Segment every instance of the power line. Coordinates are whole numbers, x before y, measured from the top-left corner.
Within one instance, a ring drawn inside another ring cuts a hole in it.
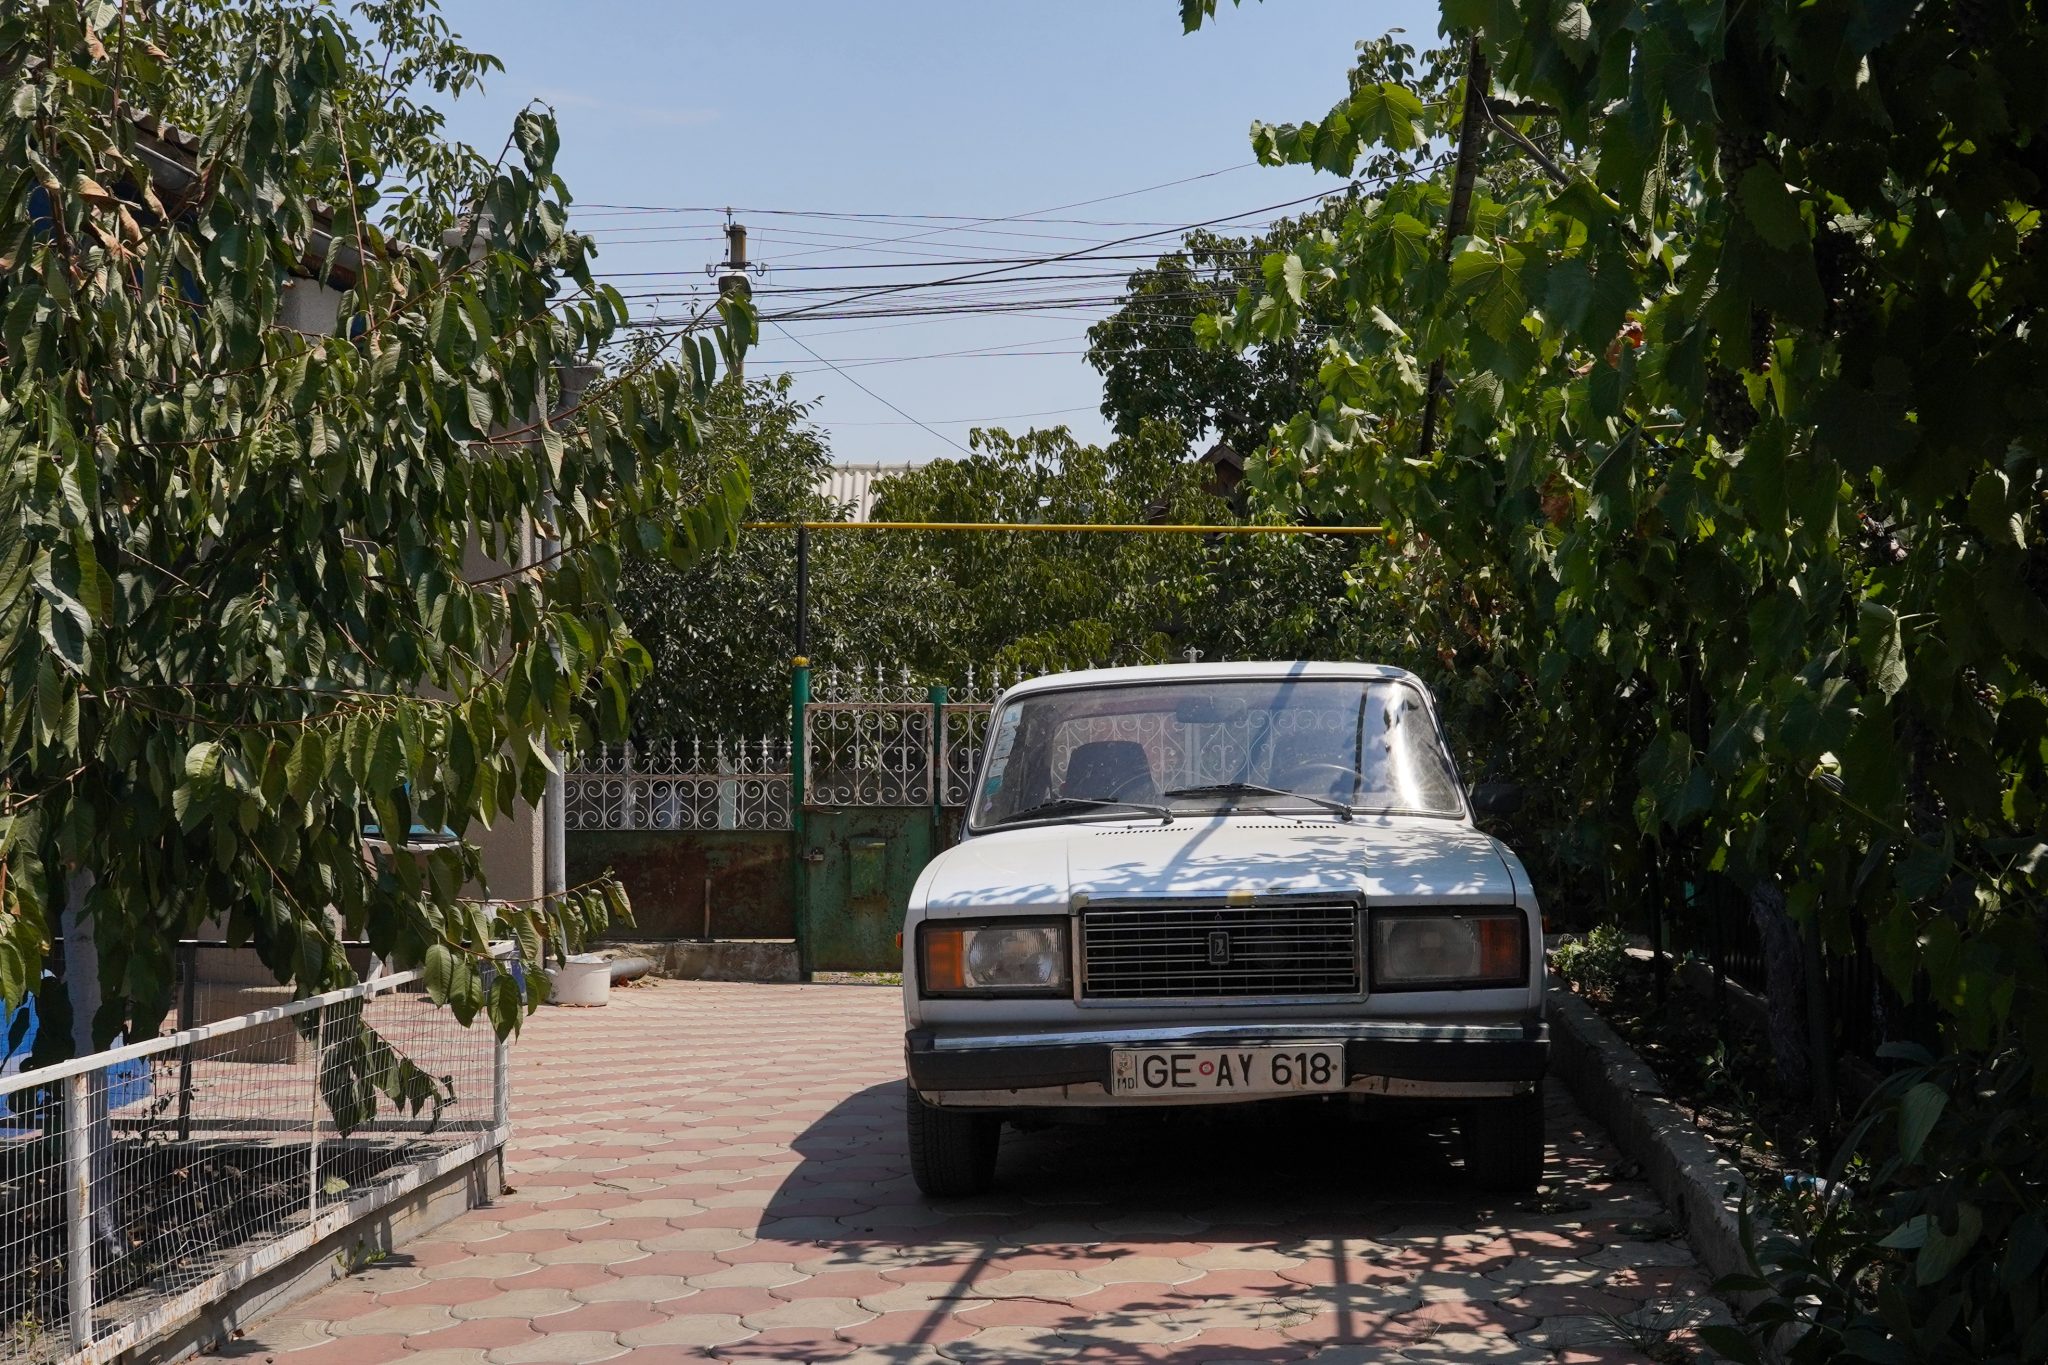
[[[1037,264],[1047,260],[1042,256],[1014,256],[1010,257],[959,257],[913,262],[862,262],[789,266],[766,265],[769,272],[874,271],[914,270],[981,265],[1020,264]],[[596,272],[598,278],[613,278],[667,276],[703,276],[704,272],[698,270]],[[1148,252],[1094,254],[1081,259],[1089,261],[1110,261],[1117,260],[1154,261],[1177,252]],[[1242,251],[1249,253],[1254,249],[1246,246]]]
[[[743,208],[731,206],[661,206],[591,203],[585,205],[586,209],[619,212],[651,213],[767,216],[865,220],[885,220],[896,219],[966,221],[978,224],[1027,220],[1039,216],[1123,199],[1212,178],[1255,166],[1257,162],[1239,162],[1229,166],[1152,185],[1035,210],[1006,215],[977,217],[950,215],[758,208]]]
[[[945,434],[919,420],[840,369],[838,365],[820,356],[800,338],[777,325],[777,330],[815,358],[829,367],[867,395],[908,421],[949,444],[964,454],[973,454],[969,449]]]
[[[1050,214],[1130,197],[1212,178],[1251,166],[1257,163],[1237,163],[1231,166],[1137,189],[1032,211],[1036,214]],[[887,240],[893,242],[902,242],[969,231],[995,223],[1012,222],[1030,215],[1012,214],[975,220],[962,228],[940,227]]]
[[[1275,212],[1314,201],[1319,202],[1334,197],[1337,192],[1320,191],[1313,194],[1256,209],[1218,217],[1187,225],[1180,230],[1184,232],[1230,222],[1260,213]],[[1019,268],[1015,266],[998,266],[954,277],[942,282],[918,282],[879,287],[875,292],[879,294],[900,291],[934,283],[959,283],[1011,272]],[[1037,264],[1051,264],[1088,254],[1092,248],[1080,248],[1047,258]],[[1156,232],[1144,232],[1102,243],[1097,247],[1109,247],[1160,235]],[[821,303],[783,316],[793,317],[827,306]],[[1367,182],[1353,179],[1349,185],[1352,190]],[[1383,181],[1394,177],[1376,177],[1375,181]]]
[[[979,425],[987,423],[1017,420],[1098,410],[1098,405],[1082,405],[1076,407],[965,419],[934,419],[941,425]],[[825,419],[827,425],[834,427],[865,426],[923,425],[919,423],[896,421],[836,421]]]

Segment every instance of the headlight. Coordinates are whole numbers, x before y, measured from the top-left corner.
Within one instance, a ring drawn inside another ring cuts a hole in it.
[[[1500,912],[1376,912],[1373,917],[1371,978],[1374,989],[1500,986],[1523,985],[1528,979],[1527,918],[1519,911]]]
[[[922,985],[927,994],[970,992],[1013,993],[1064,993],[1067,983],[1066,926],[1062,923],[1036,923],[966,925],[926,924],[922,932]]]

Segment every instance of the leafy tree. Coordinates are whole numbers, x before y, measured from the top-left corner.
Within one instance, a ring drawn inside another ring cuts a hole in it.
[[[1258,448],[1271,428],[1301,409],[1318,361],[1319,323],[1310,319],[1296,332],[1247,351],[1196,346],[1194,324],[1199,317],[1228,310],[1239,289],[1253,280],[1259,260],[1290,243],[1297,234],[1280,225],[1252,239],[1226,237],[1203,230],[1188,234],[1181,248],[1130,275],[1118,310],[1088,328],[1088,361],[1103,378],[1103,413],[1119,436],[1132,438],[1149,422],[1166,423],[1190,446],[1212,433],[1241,453]]]
[[[1642,859],[1667,884],[1675,871],[1722,870],[1820,944],[1847,949],[1859,925],[1894,988],[1940,1007],[1949,1044],[1986,1059],[1985,1079],[1946,1083],[1999,1091],[2048,1045],[2044,826],[2048,826],[2048,410],[2035,395],[2043,363],[2041,250],[2048,28],[2030,7],[1960,1],[1912,6],[1731,5],[1597,0],[1445,0],[1444,24],[1464,42],[1462,99],[1436,114],[1392,83],[1353,91],[1323,119],[1253,134],[1263,157],[1345,170],[1368,149],[1459,136],[1471,170],[1392,189],[1243,293],[1218,333],[1243,346],[1289,331],[1319,299],[1339,300],[1348,324],[1330,332],[1313,405],[1290,420],[1253,479],[1274,498],[1333,516],[1380,515],[1402,528],[1411,563],[1379,585],[1462,672],[1486,671],[1509,730],[1565,799],[1556,834],[1591,867]],[[2043,1246],[2038,1184],[2001,1203],[1980,1192],[1977,1156],[1949,1170],[1884,1165],[1874,1195],[1936,1181],[1927,1222],[1786,1260],[1771,1320],[1802,1322],[1801,1359],[2012,1358],[2039,1353],[2042,1306],[2009,1286],[2037,1282]],[[1814,1259],[1849,1292],[1814,1309],[1795,1282]],[[2036,1104],[2006,1106],[2000,1140],[2043,1141]],[[1887,1117],[1932,1123],[1941,1105],[1894,1094]],[[1215,11],[1213,0],[1183,0],[1190,27]]]
[[[1256,452],[1274,428],[1304,408],[1320,362],[1322,334],[1345,319],[1337,299],[1322,296],[1305,309],[1293,330],[1266,336],[1249,349],[1195,345],[1197,320],[1230,310],[1239,290],[1258,281],[1267,261],[1280,261],[1296,243],[1335,229],[1356,205],[1360,184],[1410,176],[1431,159],[1420,142],[1367,156],[1352,186],[1299,217],[1277,219],[1262,233],[1242,238],[1201,230],[1188,233],[1180,248],[1129,275],[1119,309],[1089,328],[1087,359],[1103,378],[1103,413],[1119,436],[1136,437],[1147,423],[1166,423],[1190,446],[1212,433],[1241,454]],[[1416,77],[1415,53],[1391,35],[1359,44],[1359,59],[1350,77],[1354,90]],[[1440,105],[1451,77],[1439,54],[1429,54],[1418,77],[1417,98]]]
[[[813,628],[824,658],[901,660],[923,677],[957,682],[971,665],[1047,670],[1172,660],[1191,647],[1211,658],[1343,656],[1365,650],[1375,616],[1346,597],[1343,574],[1361,551],[1360,541],[1227,536],[1024,533],[858,533],[817,538],[831,570],[821,605],[830,615]],[[875,520],[1070,523],[1230,523],[1231,510],[1206,487],[1207,470],[1187,460],[1173,428],[1156,424],[1100,448],[1076,443],[1063,427],[1016,436],[1000,430],[976,432],[970,458],[938,461],[886,481],[878,489]]]
[[[310,992],[349,980],[338,938],[361,935],[398,966],[424,966],[430,991],[466,1022],[483,1009],[502,1033],[539,997],[482,966],[491,939],[511,938],[525,967],[625,907],[615,885],[583,887],[548,907],[466,898],[482,872],[469,833],[542,792],[552,749],[627,724],[627,693],[646,663],[611,604],[624,545],[682,559],[727,538],[747,488],[736,466],[708,484],[684,478],[718,360],[712,335],[686,339],[680,366],[648,358],[577,393],[564,378],[597,355],[626,317],[622,300],[591,277],[589,244],[567,231],[553,120],[522,112],[503,153],[474,180],[463,153],[431,149],[436,116],[372,105],[401,78],[456,88],[486,63],[455,49],[429,0],[359,6],[360,35],[327,4],[44,0],[0,15],[0,549],[0,997],[14,1004],[33,980],[57,909],[93,932],[104,996],[92,1034],[153,1030],[167,1009],[174,941],[218,915],[286,981]],[[285,300],[324,276],[344,286],[335,324],[304,332],[283,325]],[[133,110],[175,110],[197,137],[183,174]],[[716,342],[743,345],[748,319],[736,311]],[[179,68],[197,34],[226,44]],[[420,827],[457,836],[445,846],[406,833]],[[365,839],[366,815],[394,848]]]
[[[624,572],[618,607],[635,638],[649,651],[652,667],[632,701],[633,730],[638,735],[713,740],[785,735],[788,727],[788,673],[794,637],[794,532],[750,531],[686,569],[659,560],[633,559]],[[810,421],[810,406],[792,396],[792,379],[719,383],[703,415],[703,461],[709,476],[745,469],[752,484],[751,520],[773,522],[830,519],[841,510],[819,489],[832,464],[827,437]],[[829,553],[820,549],[817,593],[829,615],[843,606]]]
[[[497,58],[465,47],[433,0],[233,0],[155,0],[142,52],[123,52],[153,80],[154,111],[178,128],[203,128],[217,110],[243,97],[243,54],[285,24],[303,25],[325,18],[340,49],[334,61],[338,74],[329,95],[339,127],[362,144],[362,153],[331,161],[306,188],[318,199],[339,204],[373,183],[378,193],[376,224],[399,237],[430,241],[445,227],[449,207],[476,203],[495,173],[490,157],[446,135],[445,111],[426,96],[456,99],[503,68]]]

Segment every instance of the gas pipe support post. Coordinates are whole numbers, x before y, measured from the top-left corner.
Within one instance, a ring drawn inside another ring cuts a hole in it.
[[[929,755],[931,760],[930,793],[930,847],[934,856],[941,850],[944,830],[944,809],[945,783],[950,772],[949,755],[946,748],[945,709],[949,699],[949,689],[943,684],[931,685],[928,695],[931,707]]]
[[[806,816],[806,713],[811,697],[811,668],[808,656],[809,528],[801,524],[796,528],[794,645],[791,674],[791,739],[790,762],[791,881],[800,978],[809,980],[812,970],[812,950],[809,929],[809,866],[805,856],[809,825]]]

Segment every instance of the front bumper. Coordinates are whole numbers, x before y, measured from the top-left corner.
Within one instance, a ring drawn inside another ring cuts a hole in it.
[[[998,1105],[1156,1103],[1115,1099],[1109,1093],[1113,1051],[1122,1048],[1194,1048],[1342,1044],[1345,1050],[1347,1090],[1355,1093],[1460,1098],[1495,1097],[1527,1090],[1544,1072],[1548,1058],[1548,1028],[1541,1019],[1492,1023],[1388,1021],[1312,1021],[1284,1024],[1144,1025],[993,1031],[922,1027],[906,1032],[905,1059],[911,1086],[936,1104]]]

